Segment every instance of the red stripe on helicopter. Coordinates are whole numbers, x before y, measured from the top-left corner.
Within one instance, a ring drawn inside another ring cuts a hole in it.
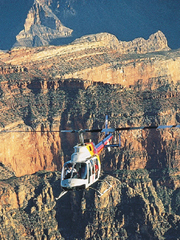
[[[97,154],[101,154],[100,153],[103,149],[105,145],[109,144],[109,142],[112,138],[113,137],[112,134],[109,134],[109,135],[95,146],[97,153]]]

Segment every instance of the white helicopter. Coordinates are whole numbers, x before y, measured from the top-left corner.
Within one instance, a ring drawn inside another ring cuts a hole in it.
[[[121,147],[120,133],[119,136],[119,140],[118,144],[110,144],[110,142],[113,137],[113,132],[127,130],[132,130],[155,129],[163,129],[176,127],[180,127],[180,125],[173,125],[165,126],[167,125],[159,126],[153,126],[135,127],[113,128],[108,128],[108,117],[106,114],[105,125],[105,129],[95,129],[89,130],[91,129],[79,130],[61,130],[61,132],[75,133],[79,133],[79,143],[74,148],[74,152],[71,156],[71,160],[65,163],[62,169],[61,180],[61,186],[63,190],[59,196],[56,200],[60,199],[60,198],[70,190],[74,190],[85,189],[89,187],[97,181],[99,180],[101,169],[100,154],[102,150],[107,146],[110,151],[110,147]],[[105,133],[105,138],[96,145],[92,141],[85,142],[83,135],[86,132],[100,132]],[[112,187],[107,181],[108,187],[103,193],[98,192],[100,197],[107,191]]]
[[[110,144],[110,142],[113,137],[112,132],[117,131],[113,128],[108,128],[108,116],[106,116],[105,125],[105,129],[95,129],[89,130],[91,129],[79,130],[61,130],[61,132],[78,133],[79,135],[79,143],[74,148],[74,152],[71,156],[71,160],[65,163],[62,169],[61,178],[61,186],[64,191],[55,199],[57,200],[63,196],[67,191],[75,189],[76,190],[82,189],[86,189],[94,183],[99,180],[101,169],[100,154],[104,147],[120,147],[120,136],[118,144]],[[101,132],[105,133],[105,138],[96,145],[90,140],[87,143],[84,139],[83,134],[86,132]],[[108,186],[109,186],[107,190],[112,186],[107,182]],[[99,192],[99,195],[103,195],[103,194]]]

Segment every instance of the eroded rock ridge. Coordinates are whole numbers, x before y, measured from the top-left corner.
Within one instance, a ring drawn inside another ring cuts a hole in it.
[[[54,46],[33,48],[15,49],[6,53],[1,53],[1,107],[1,161],[6,165],[11,165],[17,176],[32,173],[43,169],[60,170],[64,161],[69,159],[72,147],[75,143],[76,136],[64,136],[61,143],[62,136],[58,133],[53,133],[50,131],[68,128],[96,128],[103,125],[105,114],[109,114],[112,123],[121,126],[178,124],[180,119],[179,112],[179,75],[180,71],[179,66],[179,51],[167,51],[167,43],[158,45],[164,46],[165,51],[142,54],[135,53],[133,49],[127,54],[122,54],[118,40],[112,35],[104,33],[91,36],[86,36],[69,45],[56,47]],[[105,163],[106,168],[123,169],[151,168],[155,164],[159,168],[163,166],[179,168],[179,145],[178,128],[171,131],[122,133],[122,148],[114,155],[108,156],[109,160]],[[149,39],[163,38],[159,32]],[[45,130],[51,132],[37,133],[33,130]],[[13,132],[12,130],[21,130],[25,132]],[[154,142],[157,142],[157,148],[154,147]],[[147,51],[146,45],[142,53]],[[11,133],[3,132],[11,129]],[[98,138],[92,136],[97,142]]]
[[[33,5],[29,11],[29,12],[25,21],[24,28],[16,37],[16,42],[13,47],[18,47],[23,46],[28,47],[32,47],[44,45],[48,45],[53,39],[71,36],[73,30],[64,26],[59,19],[52,11],[48,6],[49,5],[43,2],[44,1],[35,0]]]
[[[121,137],[122,147],[102,154],[102,181],[97,183],[95,187],[102,192],[107,188],[106,179],[113,187],[103,196],[99,198],[97,192],[91,189],[85,191],[69,193],[57,202],[53,199],[60,194],[60,171],[64,162],[69,159],[74,146],[78,139],[76,135],[58,133],[59,129],[101,128],[104,123],[104,116],[108,113],[111,126],[175,125],[180,123],[180,63],[180,51],[170,51],[164,43],[152,47],[149,40],[144,48],[140,47],[143,40],[138,40],[137,49],[133,47],[133,43],[122,43],[128,47],[122,52],[119,42],[114,36],[104,33],[96,35],[84,37],[67,46],[56,46],[14,49],[6,53],[1,52],[0,73],[0,180],[0,239],[7,239],[142,239],[178,239],[180,232],[179,189],[180,150],[179,146],[179,129],[153,130],[146,131],[122,132]],[[101,135],[90,135],[84,136],[96,142],[101,139]],[[149,39],[164,38],[159,32]]]
[[[60,176],[59,172],[48,172],[42,171],[33,175],[28,175],[18,178],[14,177],[10,170],[0,165],[1,171],[9,173],[4,180],[0,180],[0,223],[0,236],[2,240],[19,238],[26,239],[89,239],[170,239],[178,239],[180,228],[179,203],[179,181],[178,172],[173,170],[169,171],[150,171],[144,170],[128,171],[111,171],[111,175],[104,174],[99,182],[94,186],[98,191],[103,192],[107,187],[107,181],[112,187],[99,199],[97,191],[90,189],[83,191],[74,191],[68,193],[56,203],[55,198],[60,192]],[[5,176],[1,174],[0,179]]]

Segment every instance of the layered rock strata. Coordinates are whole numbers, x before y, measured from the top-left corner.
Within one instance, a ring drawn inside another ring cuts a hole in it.
[[[24,28],[16,37],[16,42],[13,47],[32,47],[44,45],[48,45],[50,41],[54,39],[59,38],[71,36],[73,30],[64,26],[59,19],[52,11],[48,6],[47,4],[41,1],[37,0],[35,0],[33,5],[29,11],[29,12],[25,21]]]
[[[121,85],[99,84],[94,84],[87,82],[74,80],[58,81],[47,81],[47,87],[42,79],[31,80],[30,76],[26,73],[20,73],[21,77],[25,74],[29,81],[11,81],[6,74],[6,81],[1,81],[1,127],[0,152],[1,160],[4,164],[13,168],[17,176],[32,173],[44,169],[54,170],[56,169],[60,170],[64,161],[69,159],[74,145],[78,139],[76,135],[68,134],[63,135],[52,131],[59,131],[59,129],[70,129],[93,128],[102,127],[104,122],[104,113],[108,113],[112,126],[133,126],[163,124],[171,125],[178,123],[180,115],[179,109],[180,97],[179,93],[173,85],[164,85],[163,89],[148,91],[124,90]],[[158,168],[167,167],[179,168],[179,128],[174,130],[122,132],[121,137],[122,147],[118,150],[113,151],[109,154],[106,153],[105,160],[103,163],[103,169],[125,169],[152,168],[153,166]],[[99,140],[97,135],[90,136],[96,142]],[[174,87],[173,91],[169,89]]]
[[[134,36],[138,36],[150,34],[148,29],[153,29],[150,26],[143,30],[138,31],[142,26],[138,29],[136,25],[130,25],[126,19],[134,18],[134,14],[138,14],[135,18],[137,22],[141,25],[142,22],[147,21],[147,26],[150,24],[148,19],[141,19],[142,15],[138,13],[138,9],[134,9],[132,4],[128,7],[122,3],[114,3],[108,6],[108,2],[101,1],[97,2],[81,1],[65,1],[53,0],[49,1],[39,0],[31,0],[32,6],[29,11],[25,20],[24,28],[16,37],[16,42],[14,46],[18,47],[20,46],[31,47],[53,44],[60,44],[72,42],[76,38],[94,32],[98,33],[103,31],[112,32],[119,37],[130,39],[134,38]],[[127,43],[120,40],[119,46],[123,52],[127,50],[139,53],[144,53],[148,50],[154,51],[166,48],[165,43],[168,43],[162,34],[157,34],[154,39],[153,35],[147,41],[143,38],[139,38],[133,41]],[[126,29],[133,29],[137,28],[136,34]],[[122,13],[124,16],[123,10],[127,14],[124,18],[119,17]],[[157,30],[161,26],[153,27]],[[107,20],[107,15],[109,16]]]
[[[118,41],[114,36],[105,33],[81,38],[69,45],[58,47],[54,46],[22,49],[15,49],[6,53],[1,53],[1,73],[0,77],[1,99],[1,157],[1,162],[8,166],[11,166],[18,176],[44,169],[55,170],[60,170],[64,161],[69,159],[72,148],[76,142],[77,136],[63,136],[50,131],[68,128],[93,128],[102,127],[104,120],[104,115],[108,113],[112,123],[121,126],[133,126],[161,124],[179,124],[179,72],[179,51],[167,51],[154,53],[138,54],[133,51],[128,54],[122,54]],[[179,168],[179,129],[171,131],[122,133],[122,148],[108,156],[103,165],[103,169],[132,169],[170,166],[174,168]],[[164,38],[158,33],[148,39]],[[167,44],[163,39],[161,46],[167,49]],[[90,136],[97,142],[96,136]],[[144,52],[146,52],[149,47],[145,47]],[[33,132],[39,130],[40,133]]]
[[[2,61],[9,64],[24,66],[32,73],[36,75],[38,73],[42,76],[55,78],[58,79],[67,79],[72,78],[113,84],[120,84],[127,87],[137,84],[144,86],[150,85],[155,89],[154,82],[158,78],[166,78],[169,82],[173,81],[176,84],[179,80],[179,52],[177,51],[176,53],[167,51],[155,53],[149,53],[156,50],[149,47],[155,45],[156,47],[156,42],[152,41],[148,46],[148,39],[144,49],[142,47],[142,53],[149,52],[148,54],[137,54],[133,49],[133,47],[125,47],[133,44],[124,42],[123,47],[120,47],[117,39],[112,35],[104,33],[82,38],[74,42],[74,44],[58,47],[44,47],[33,49],[23,49],[19,50],[15,49],[6,54],[1,54]],[[167,43],[162,41],[161,47],[157,47],[156,51],[168,50]],[[149,38],[149,39],[164,38],[159,32]],[[138,46],[137,41],[135,41],[134,47]]]
[[[9,172],[5,179],[4,175],[0,175],[0,238],[3,240],[10,239],[14,240],[19,238],[24,239],[105,239],[174,239],[178,239],[180,228],[179,203],[179,190],[178,186],[179,182],[178,172],[174,171],[149,171],[144,170],[130,171],[111,171],[111,175],[103,175],[100,182],[94,186],[98,191],[90,189],[83,191],[73,191],[66,194],[57,203],[55,199],[61,191],[59,187],[60,176],[59,172],[48,172],[42,171],[33,175],[28,175],[18,178],[13,176],[13,171],[12,173],[1,165],[1,172]],[[98,192],[102,192],[107,189],[107,182],[112,186],[105,194],[100,197]]]
[[[107,182],[112,186],[100,199],[96,190],[90,189],[83,191],[73,191],[66,194],[56,203],[55,198],[60,194],[60,171],[64,162],[69,159],[78,137],[69,133],[65,134],[57,132],[61,129],[102,128],[105,114],[109,115],[111,127],[155,125],[172,125],[180,123],[180,112],[179,51],[168,51],[142,54],[148,51],[150,45],[137,54],[131,44],[127,44],[127,54],[123,54],[113,35],[101,34],[96,36],[91,36],[80,39],[68,46],[58,47],[51,46],[47,47],[20,49],[15,49],[6,53],[0,53],[1,60],[0,65],[0,188],[0,239],[92,239],[170,239],[178,239],[180,233],[179,182],[180,156],[179,129],[154,130],[121,132],[121,148],[114,149],[110,152],[102,152],[102,170],[101,181],[94,186],[101,193],[108,188]],[[91,134],[84,136],[97,142],[101,139],[102,135]]]

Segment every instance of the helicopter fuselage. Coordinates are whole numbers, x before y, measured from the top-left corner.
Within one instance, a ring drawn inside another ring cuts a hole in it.
[[[65,163],[62,170],[61,179],[61,186],[65,191],[62,192],[57,199],[61,198],[67,191],[75,189],[85,189],[94,183],[99,179],[101,171],[100,154],[102,150],[107,147],[109,151],[111,147],[121,147],[121,135],[119,132],[119,141],[120,142],[116,143],[116,138],[114,144],[110,143],[110,142],[113,137],[112,133],[124,131],[138,130],[155,129],[159,130],[164,129],[179,128],[180,126],[179,124],[172,125],[146,126],[133,126],[112,128],[108,128],[108,117],[106,114],[105,124],[105,128],[101,129],[95,129],[65,130],[61,130],[61,132],[74,133],[79,133],[79,140],[80,144],[76,145],[74,148],[74,152],[71,156],[71,160]],[[87,132],[98,132],[105,133],[105,138],[96,145],[92,142],[85,143],[83,134]],[[109,188],[102,193],[99,193],[101,197]],[[107,183],[109,187],[113,187],[108,183]]]
[[[74,152],[71,156],[71,160],[65,163],[62,170],[61,181],[61,187],[65,190],[80,189],[87,188],[94,183],[99,179],[101,170],[101,166],[99,154],[103,149],[105,145],[107,145],[112,138],[112,137],[111,133],[95,146],[93,142],[89,142],[84,144],[79,144],[74,147]]]

